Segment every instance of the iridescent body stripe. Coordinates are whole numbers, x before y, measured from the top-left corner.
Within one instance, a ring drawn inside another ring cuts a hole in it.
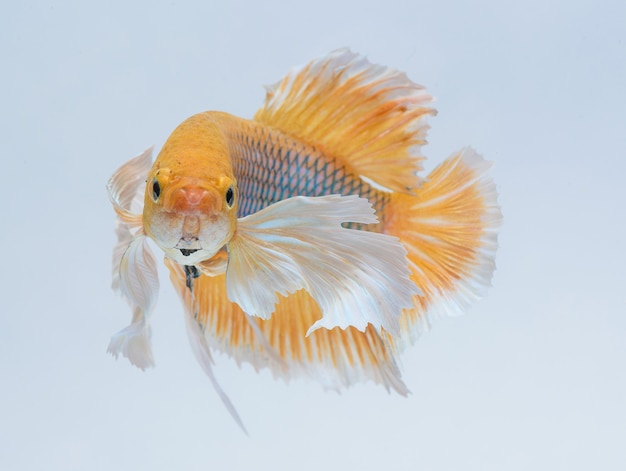
[[[326,156],[316,148],[299,142],[276,130],[252,124],[230,135],[232,162],[239,193],[239,218],[256,212],[271,204],[293,196],[320,196],[333,194],[358,195],[369,200],[376,212],[380,223],[371,225],[353,224],[343,224],[347,227],[377,231],[382,229],[384,221],[384,208],[389,200],[389,195],[376,189],[351,172],[345,165],[334,158]]]

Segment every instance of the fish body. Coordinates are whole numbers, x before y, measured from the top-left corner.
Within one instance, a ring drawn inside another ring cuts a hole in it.
[[[152,164],[149,150],[121,167],[109,181],[109,192],[118,217],[118,244],[114,252],[114,283],[133,307],[133,323],[113,337],[108,351],[122,354],[142,369],[153,364],[148,320],[158,293],[156,262],[146,242],[150,238],[163,250],[172,281],[182,298],[192,348],[233,416],[242,423],[212,374],[210,350],[217,349],[258,368],[267,368],[287,379],[303,373],[336,390],[367,378],[406,395],[395,358],[436,316],[462,310],[483,294],[493,274],[497,232],[501,217],[495,186],[487,174],[489,164],[469,148],[456,152],[424,179],[419,176],[428,117],[434,114],[430,95],[400,72],[374,65],[345,49],[308,63],[268,89],[265,103],[252,120],[214,111],[196,114],[177,126]],[[132,207],[144,195],[141,210]]]

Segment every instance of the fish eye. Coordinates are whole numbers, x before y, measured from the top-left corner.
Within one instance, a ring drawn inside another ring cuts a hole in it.
[[[226,202],[229,208],[233,208],[232,207],[234,203],[234,190],[233,186],[230,186],[227,191],[225,196]]]
[[[161,190],[159,182],[155,179],[153,182],[152,189],[152,197],[155,202],[159,199],[161,192]]]

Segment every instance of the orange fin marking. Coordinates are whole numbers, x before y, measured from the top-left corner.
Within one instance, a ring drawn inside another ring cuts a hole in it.
[[[265,105],[255,114],[255,120],[279,130],[321,150],[325,154],[341,160],[355,173],[376,183],[387,190],[409,193],[418,187],[421,180],[416,174],[421,168],[420,146],[424,144],[428,126],[425,122],[426,116],[435,114],[434,109],[428,107],[432,99],[421,86],[410,81],[404,73],[370,63],[363,57],[346,50],[338,50],[288,74],[283,80],[268,89]]]
[[[231,356],[240,364],[244,362],[251,363],[255,369],[268,368],[277,376],[289,379],[304,374],[320,381],[328,388],[337,389],[365,380],[372,380],[402,394],[407,394],[408,390],[402,381],[395,361],[393,345],[370,325],[362,332],[352,327],[345,329],[335,328],[331,330],[321,328],[306,336],[307,329],[322,316],[318,305],[305,291],[301,290],[287,297],[279,296],[279,302],[270,319],[264,320],[245,315],[239,307],[226,298],[225,275],[209,276],[203,274],[194,280],[193,288],[194,298],[185,283],[186,279],[182,266],[166,258],[172,281],[182,299],[196,314],[196,319],[203,329],[210,346]],[[265,348],[273,349],[283,362],[279,364]],[[264,338],[260,339],[249,322],[255,322]]]
[[[472,150],[467,148],[446,160],[433,171],[415,197],[397,194],[392,196],[392,202],[385,225],[385,232],[398,236],[404,243],[407,250],[413,280],[425,295],[415,297],[415,309],[405,311],[401,321],[405,332],[418,321],[425,321],[427,327],[430,316],[459,313],[481,296],[489,285],[495,266],[494,258],[497,245],[497,229],[501,222],[501,213],[497,203],[497,193],[494,183],[487,174],[490,164]]]

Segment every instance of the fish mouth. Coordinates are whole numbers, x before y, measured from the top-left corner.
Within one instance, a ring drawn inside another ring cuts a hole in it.
[[[178,249],[183,256],[187,257],[201,249],[199,240],[196,236],[184,235],[179,241],[174,248]]]

